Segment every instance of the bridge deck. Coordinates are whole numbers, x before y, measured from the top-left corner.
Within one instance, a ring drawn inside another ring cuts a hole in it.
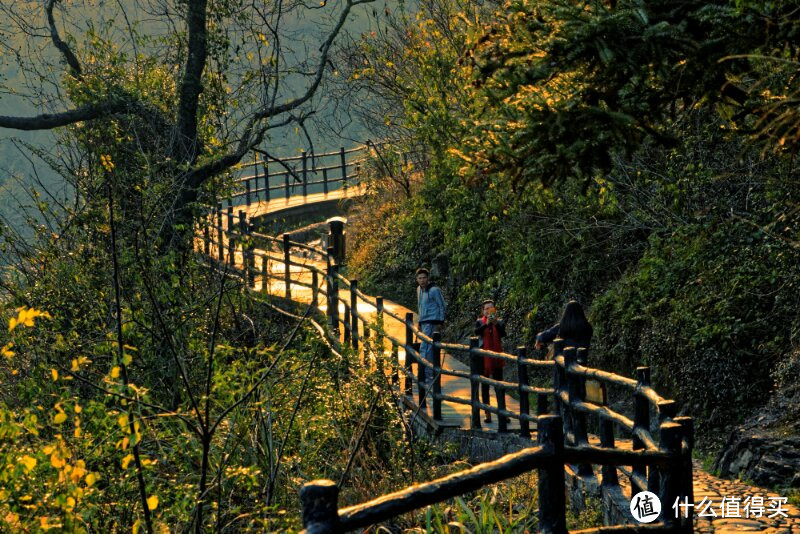
[[[362,185],[354,185],[349,187],[341,188],[324,193],[323,192],[311,193],[305,196],[301,194],[288,197],[282,196],[273,197],[269,201],[261,200],[254,194],[250,205],[242,204],[234,206],[234,210],[237,214],[239,210],[244,211],[248,219],[252,219],[278,213],[282,211],[309,205],[355,198],[363,195],[367,189]],[[294,187],[299,190],[299,186]]]
[[[728,481],[713,476],[702,470],[699,461],[694,461],[694,494],[697,513],[701,510],[705,498],[717,513],[716,517],[695,517],[695,531],[702,533],[730,533],[748,531],[759,531],[773,533],[800,534],[800,509],[792,504],[783,505],[789,518],[782,517],[736,518],[719,517],[722,498],[757,496],[764,497],[765,505],[769,504],[769,499],[779,497],[776,493],[738,481]],[[246,209],[247,217],[259,217],[309,203],[331,200],[361,194],[352,188],[348,191],[333,191],[327,195],[321,194],[275,199],[270,202],[256,202]],[[267,261],[268,272],[273,276],[265,288],[260,275],[256,277],[254,291],[266,290],[268,294],[285,297],[284,265],[277,261]],[[444,401],[442,408],[443,421],[439,425],[470,428],[471,408],[466,405]],[[311,289],[300,284],[311,284],[311,273],[299,266],[292,266],[290,291],[293,300],[310,303],[312,298]],[[442,376],[442,390],[445,394],[468,399],[470,395],[469,380],[460,377]],[[400,340],[404,339],[405,329],[403,323],[385,315],[384,328],[388,334]],[[442,365],[444,369],[468,370],[467,366],[452,356],[442,353]],[[384,308],[401,317],[410,310],[394,302],[384,300]],[[292,256],[292,261],[305,265],[313,265],[320,269],[326,267],[323,263],[304,256]],[[376,312],[374,306],[359,301],[358,314],[373,318]],[[484,431],[497,432],[497,417],[494,415],[492,424],[482,423]],[[519,411],[518,401],[508,396],[506,401],[509,411]],[[217,236],[212,236],[211,257],[218,257]],[[630,448],[631,440],[616,440],[617,448]],[[345,301],[350,302],[350,290],[340,290],[339,297]],[[235,251],[235,265],[243,267],[241,251]],[[621,475],[620,480],[624,491],[629,493],[630,489],[625,477]],[[262,259],[257,256],[255,265],[257,272],[262,273]],[[406,399],[416,408],[417,391],[415,387],[413,396]],[[519,429],[518,420],[509,420],[509,430]],[[325,299],[321,296],[319,306],[320,311],[326,312]],[[431,405],[429,401],[426,409],[427,418],[432,420]],[[405,352],[400,348],[399,357],[401,364],[405,361]],[[200,237],[196,243],[198,250],[202,250],[203,243]],[[590,435],[590,442],[598,444],[596,437]],[[339,309],[341,315],[344,311],[344,304],[340,302]],[[491,405],[496,407],[496,401],[492,394]],[[227,252],[227,241],[223,239],[223,247]],[[389,350],[389,343],[386,339],[385,348]],[[278,255],[274,250],[271,255]],[[530,430],[535,431],[534,424]]]

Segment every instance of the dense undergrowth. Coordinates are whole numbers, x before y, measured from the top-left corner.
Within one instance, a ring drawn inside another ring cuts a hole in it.
[[[764,9],[790,33],[798,22],[778,5],[755,3],[654,3],[633,10],[627,3],[578,7],[557,2],[470,5],[432,0],[421,3],[419,15],[396,14],[380,41],[365,37],[351,69],[367,93],[385,103],[385,114],[363,113],[378,131],[393,138],[410,163],[385,153],[374,163],[372,196],[365,200],[349,228],[349,252],[356,276],[370,289],[414,307],[413,269],[421,265],[433,266],[449,300],[447,338],[465,334],[484,297],[494,298],[510,321],[509,349],[517,342],[531,343],[536,332],[558,321],[562,304],[574,297],[586,305],[595,328],[591,364],[631,376],[638,365],[650,365],[657,390],[679,401],[682,411],[696,417],[701,446],[718,446],[721,433],[765,401],[777,382],[785,382],[799,328],[800,228],[798,173],[791,149],[794,114],[770,115],[764,106],[782,106],[779,95],[793,95],[791,71],[798,58],[779,32],[765,39],[754,19]],[[732,55],[735,49],[759,54],[723,74],[707,60],[715,54]],[[705,58],[671,40],[685,34],[708,40]],[[742,91],[747,102],[720,95],[720,75]],[[739,34],[713,40],[731,28]],[[637,61],[638,54],[649,54],[649,61]]]

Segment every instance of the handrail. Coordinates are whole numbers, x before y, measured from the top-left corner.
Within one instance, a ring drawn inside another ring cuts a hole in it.
[[[368,502],[338,510],[338,520],[342,531],[356,530],[384,521],[398,515],[478,489],[486,485],[504,480],[544,466],[556,457],[557,453],[553,447],[537,446],[507,455],[494,462],[484,464],[422,484],[410,487],[378,498]]]
[[[556,340],[554,360],[541,360],[528,357],[524,347],[514,354],[479,349],[476,337],[471,338],[469,345],[441,341],[441,334],[425,335],[410,319],[385,308],[383,298],[368,295],[339,272],[339,257],[322,248],[291,240],[287,235],[276,237],[253,231],[246,211],[229,209],[212,211],[197,236],[206,254],[219,261],[230,263],[248,288],[255,291],[256,280],[261,279],[264,292],[269,280],[284,280],[286,298],[293,298],[293,288],[310,288],[314,304],[321,294],[327,303],[329,328],[344,332],[345,340],[355,348],[373,331],[377,339],[388,341],[392,351],[378,350],[379,368],[404,377],[404,392],[410,396],[412,384],[417,384],[420,405],[427,399],[433,406],[433,422],[442,421],[441,406],[443,402],[471,406],[473,429],[480,429],[480,411],[498,415],[500,433],[507,430],[508,420],[518,421],[520,435],[529,438],[533,422],[540,440],[543,436],[545,418],[551,417],[563,427],[560,460],[545,462],[551,467],[571,462],[578,466],[578,473],[587,476],[589,464],[602,465],[606,485],[606,470],[632,464],[631,470],[619,469],[637,490],[654,485],[676,495],[691,483],[692,418],[676,418],[677,406],[656,392],[649,382],[649,369],[638,368],[637,380],[587,366],[586,350],[566,347],[564,340]],[[436,489],[422,499],[413,487],[357,506],[338,510],[339,521],[348,530],[375,523],[396,515],[401,508],[409,510],[438,501],[430,495],[445,496]],[[606,406],[603,399],[586,398],[586,380],[622,387],[634,397],[635,416],[631,418]],[[517,364],[520,379],[515,383],[484,376],[480,373],[484,356]],[[404,324],[406,339],[401,339],[387,331],[384,324],[359,308],[361,302]],[[442,391],[442,375],[469,381],[471,392],[468,398]],[[553,370],[551,387],[531,386],[526,373],[530,367]],[[470,372],[442,365],[445,352],[469,354]],[[596,417],[599,423],[601,447],[589,445],[586,416]],[[615,447],[614,426],[632,436],[633,451]],[[482,403],[478,397],[480,384],[493,388],[497,396],[497,406]],[[431,345],[434,357],[430,362],[413,344],[414,338]],[[658,440],[650,433],[650,411],[655,408],[660,423]],[[519,408],[506,407],[505,396],[508,391],[519,392]],[[562,513],[563,504],[540,505],[540,514]],[[548,396],[554,400],[556,416],[545,415]],[[423,383],[423,369],[431,369],[435,376],[432,384]],[[297,250],[314,253],[320,260],[291,255]],[[658,486],[655,476],[670,478],[680,482]],[[530,413],[530,394],[537,395],[536,416]],[[256,242],[278,244],[278,250],[257,248]],[[652,530],[675,527],[674,522],[666,517],[664,525]],[[268,262],[283,266],[283,271],[271,272]],[[261,272],[256,271],[256,257],[261,261]],[[454,480],[463,480],[463,473],[456,473]],[[302,280],[297,273],[312,275]],[[401,348],[406,362],[399,361]],[[532,464],[526,470],[543,468]],[[614,486],[615,475],[607,485]],[[563,484],[563,467],[559,472]]]

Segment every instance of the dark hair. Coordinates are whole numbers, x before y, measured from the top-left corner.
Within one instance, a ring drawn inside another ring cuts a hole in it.
[[[481,307],[482,309],[485,305],[491,303],[489,304],[495,305],[495,301],[492,299],[486,299],[482,302]]]
[[[593,329],[586,317],[582,307],[576,300],[571,300],[566,304],[560,321],[559,332],[559,337],[587,344],[588,345],[593,333]]]
[[[429,270],[423,267],[416,269],[415,277],[416,275],[425,274],[426,276],[430,276],[430,274]]]

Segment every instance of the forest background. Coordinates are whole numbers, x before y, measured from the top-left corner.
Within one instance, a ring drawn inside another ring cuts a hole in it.
[[[387,141],[406,159],[385,152],[373,162],[370,189],[349,230],[351,275],[390,298],[413,305],[409,273],[422,264],[437,265],[450,305],[451,337],[460,336],[486,295],[496,299],[521,343],[556,320],[565,299],[577,298],[587,305],[595,331],[592,365],[629,375],[636,365],[650,365],[654,383],[697,419],[702,448],[714,451],[731,428],[779,396],[796,398],[800,222],[795,154],[800,130],[797,78],[798,9],[791,1],[569,2],[423,0],[417,4],[190,2],[59,2],[3,4],[4,109],[0,127],[47,132],[26,139],[15,174],[51,173],[28,199],[28,231],[17,221],[3,228],[4,304],[10,328],[3,332],[0,519],[8,528],[86,530],[189,528],[201,529],[296,529],[296,488],[311,477],[351,479],[341,502],[356,502],[377,488],[397,488],[435,469],[455,468],[406,431],[381,380],[352,370],[351,354],[333,354],[303,325],[244,297],[229,273],[212,271],[187,246],[195,218],[231,190],[231,169],[255,146],[297,148],[291,136],[317,137],[309,129],[317,116],[321,138],[357,118],[349,134]],[[770,421],[778,431],[797,434],[797,402]]]

